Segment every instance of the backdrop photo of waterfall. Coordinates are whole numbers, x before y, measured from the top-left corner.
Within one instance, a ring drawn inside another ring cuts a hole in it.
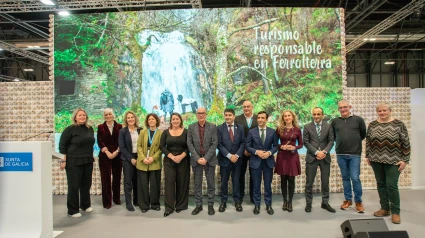
[[[205,107],[208,113],[207,120],[217,124],[224,123],[223,110],[228,107],[234,108],[239,116],[242,112],[242,103],[248,99],[254,104],[254,112],[264,110],[270,113],[269,125],[274,128],[281,112],[285,109],[291,109],[298,115],[301,126],[311,121],[311,109],[316,106],[323,107],[327,120],[339,115],[336,104],[342,97],[343,83],[346,76],[344,18],[344,10],[333,8],[226,8],[220,9],[196,9],[82,14],[67,16],[54,16],[55,128],[57,136],[71,123],[70,118],[73,109],[81,107],[87,110],[92,126],[104,122],[102,112],[105,107],[113,108],[117,116],[116,120],[121,123],[124,112],[131,109],[139,115],[142,123],[148,113],[155,112],[162,118],[161,129],[168,128],[171,112],[182,113],[185,126],[196,121],[196,108]]]

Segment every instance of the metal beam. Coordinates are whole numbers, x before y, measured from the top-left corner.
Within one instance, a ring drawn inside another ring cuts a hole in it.
[[[46,12],[52,12],[62,10],[78,10],[101,9],[131,8],[161,7],[170,6],[191,6],[194,8],[202,8],[201,0],[105,0],[101,1],[89,0],[57,0],[55,5],[46,5],[37,0],[17,1],[4,0],[0,2],[0,12],[7,13]]]
[[[425,4],[425,0],[416,0],[418,1],[413,1],[405,6],[394,14],[389,17],[378,24],[374,27],[365,32],[365,33],[347,45],[346,48],[347,53],[356,49],[360,46],[364,44],[365,44],[365,39],[373,37],[379,34],[384,31],[398,22],[411,14],[417,9],[421,9]]]
[[[18,48],[14,46],[3,41],[0,41],[0,48],[3,48],[1,49],[6,50],[14,53],[28,58],[45,64],[49,64],[49,62],[48,57],[46,57],[24,50]]]
[[[2,17],[25,29],[29,31],[46,39],[49,38],[49,35],[45,32],[23,21],[8,14],[4,13],[0,13],[0,17]]]
[[[23,81],[27,81],[27,80],[14,77],[4,75],[0,75],[0,80],[7,81],[16,82]]]
[[[377,9],[385,3],[388,1],[386,0],[379,0],[377,1],[372,1],[370,4],[370,5],[365,4],[365,7],[360,14],[356,14],[354,17],[350,18],[346,18],[346,33],[356,25],[358,24]],[[352,14],[348,14],[350,15],[354,14],[353,12],[349,12],[352,13]],[[363,6],[358,7],[361,9]]]

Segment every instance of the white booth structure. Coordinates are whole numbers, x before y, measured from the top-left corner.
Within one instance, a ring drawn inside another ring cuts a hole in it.
[[[29,237],[45,238],[49,238],[53,237],[52,185],[52,143],[49,141],[29,141],[27,142],[0,142],[0,237],[15,238]]]

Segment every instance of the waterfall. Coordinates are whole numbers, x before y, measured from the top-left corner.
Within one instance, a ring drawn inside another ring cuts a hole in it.
[[[183,33],[176,31],[165,33],[150,30],[146,30],[136,35],[137,42],[143,47],[147,47],[143,54],[142,63],[142,92],[141,105],[147,112],[151,112],[154,105],[160,106],[160,97],[162,92],[167,89],[171,92],[174,98],[174,112],[182,113],[182,109],[177,99],[178,95],[182,95],[184,99],[195,99],[199,107],[204,106],[199,79],[207,75],[202,67],[199,55],[185,39]],[[185,109],[190,112],[190,105]]]

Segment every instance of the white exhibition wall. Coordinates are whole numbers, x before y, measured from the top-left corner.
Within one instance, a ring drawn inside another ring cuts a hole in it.
[[[423,173],[425,168],[424,151],[421,147],[425,145],[425,122],[424,124],[425,116],[425,88],[419,88],[411,90],[411,127],[412,129],[411,138],[412,154],[411,152],[412,175],[412,189],[425,189],[425,176],[421,173]]]

